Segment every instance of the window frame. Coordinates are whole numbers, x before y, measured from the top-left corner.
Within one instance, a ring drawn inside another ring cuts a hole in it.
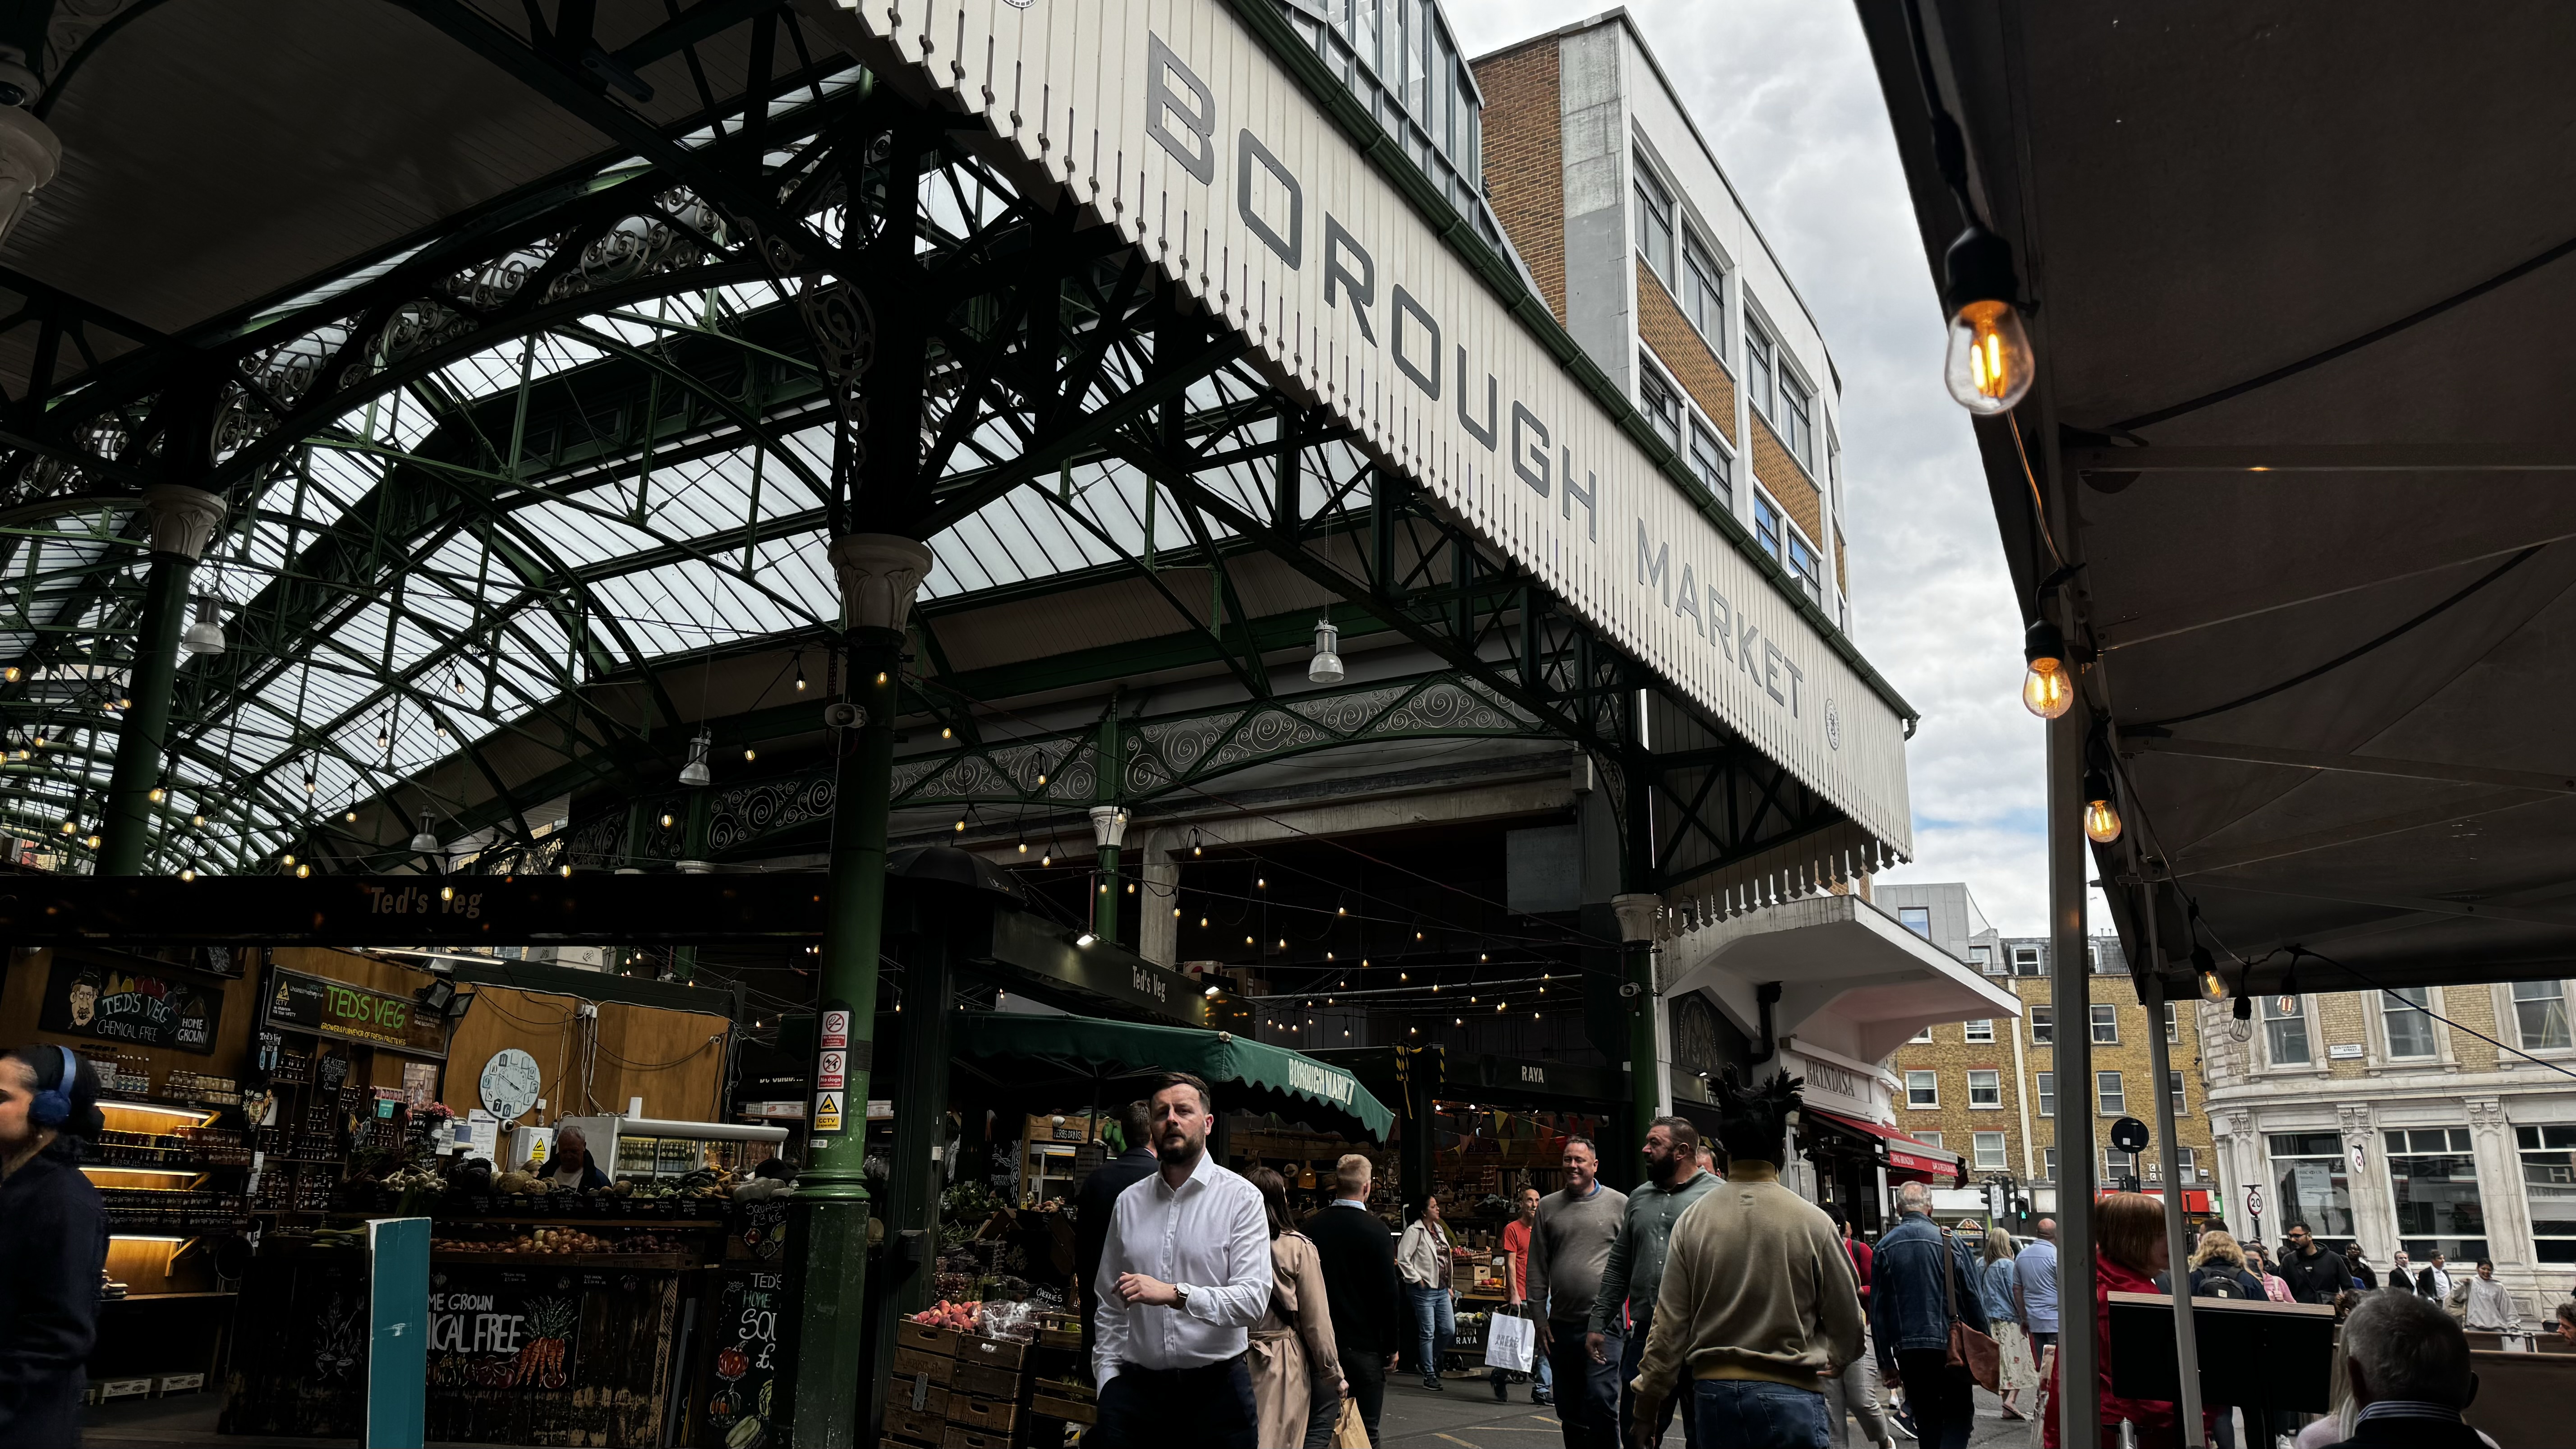
[[[1970,1110],[2000,1111],[2004,1109],[2000,1069],[1993,1068],[1977,1069],[1967,1069],[1967,1105]],[[1980,1076],[1992,1079],[1988,1089],[1992,1092],[1993,1101],[1979,1102],[1979,1081]]]
[[[1995,1042],[1994,1022],[1993,1018],[1967,1020],[1964,1024],[1964,1040],[1971,1043],[1991,1043]]]
[[[1673,193],[1640,150],[1632,154],[1634,174],[1631,193],[1635,199],[1634,223],[1636,227],[1635,251],[1667,288],[1677,288],[1680,220]],[[1661,263],[1652,248],[1652,236],[1660,234]]]
[[[2526,1213],[2532,1229],[2536,1263],[2561,1268],[2576,1261],[2576,1123],[2515,1124],[2514,1148]],[[2561,1188],[2565,1192],[2551,1195],[2570,1204],[2564,1211],[2544,1217],[2535,1202],[2535,1187]],[[2535,1181],[2535,1169],[2551,1174],[2551,1180]],[[2544,1232],[2544,1223],[2556,1225],[2559,1230]],[[2559,1163],[2545,1160],[2553,1157],[2565,1159]],[[2552,1144],[2553,1134],[2561,1139]]]
[[[1756,319],[1748,305],[1742,325],[1745,342],[1745,381],[1748,404],[1755,413],[1768,421],[1773,407],[1771,392],[1776,384],[1778,350],[1776,342],[1767,326]]]
[[[2059,1149],[2052,1145],[2042,1148],[2042,1181],[2052,1183],[2058,1182],[2057,1164]]]
[[[1768,491],[1757,485],[1753,492],[1754,532],[1756,545],[1786,569],[1785,530],[1790,527],[1786,512],[1769,496]]]
[[[1915,1035],[1909,1038],[1907,1044],[1931,1044],[1934,1039],[1934,1025],[1927,1024],[1918,1029]]]
[[[1689,424],[1690,450],[1687,460],[1694,474],[1723,509],[1733,511],[1734,494],[1732,470],[1734,459],[1718,431],[1702,422],[1698,414],[1694,413]]]
[[[2313,1070],[2317,1064],[2308,1012],[2309,997],[2297,997],[2297,1009],[2285,1015],[2276,1015],[2278,995],[2265,995],[2259,999],[2258,1014],[2263,1030],[2265,1066],[2274,1069]],[[2282,1040],[2295,1033],[2300,1053],[2298,1060],[2284,1060],[2280,1051]]]
[[[2037,1115],[2044,1118],[2053,1118],[2056,1114],[2055,1072],[2049,1071],[2036,1073]]]
[[[2032,1004],[2025,1007],[2025,1017],[2030,1033],[2030,1044],[2036,1046],[2053,1046],[2054,1017],[2053,1004]]]
[[[2188,1115],[2188,1106],[2186,1094],[2186,1081],[2183,1071],[2177,1067],[2168,1070],[2169,1088],[2172,1098],[2174,1114],[2178,1117]]]
[[[1725,293],[1727,269],[1718,258],[1716,248],[1701,237],[1697,229],[1684,222],[1680,227],[1679,263],[1682,274],[1682,311],[1722,363],[1729,353],[1726,344],[1727,303]],[[1704,316],[1703,299],[1713,299],[1714,318]]]
[[[2443,1054],[2437,1025],[2432,1015],[2435,1005],[2431,998],[2432,987],[2401,987],[2373,992],[2377,1009],[2376,1027],[2384,1055],[2391,1062],[2421,1063],[2439,1060]],[[2396,1017],[2409,1016],[2417,1018],[2413,1025],[2420,1028],[2424,1050],[2400,1053],[2397,1049]],[[2425,998],[2420,1004],[2407,995],[2409,991],[2421,992]],[[2408,1003],[2403,1007],[2395,1006],[2390,999],[2392,995]]]
[[[2121,1178],[2141,1175],[2139,1154],[2127,1152],[2105,1143],[2102,1149],[2104,1169],[2098,1185],[2106,1187],[2116,1186]]]
[[[2119,1117],[2127,1115],[2124,1074],[2121,1069],[2098,1070],[2094,1072],[2095,1080],[2096,1116]]]
[[[2003,1131],[1978,1131],[1972,1133],[1971,1150],[1973,1171],[2003,1171],[2009,1168],[2007,1137]],[[1988,1161],[1988,1147],[1991,1139],[1992,1161]]]
[[[1813,475],[1812,446],[1814,434],[1815,391],[1792,369],[1782,367],[1777,371],[1778,409],[1771,419],[1784,447],[1806,472]]]
[[[1924,940],[1931,939],[1931,914],[1929,906],[1900,906],[1897,913],[1900,926],[1915,933]]]
[[[2179,1044],[2179,1016],[2176,1002],[2168,1000],[2162,1003],[2163,1018],[2167,1044]]]
[[[2120,1042],[2117,1004],[2092,1003],[2088,1014],[2092,1045],[2117,1046]]]
[[[1920,1132],[1909,1133],[1917,1142],[1947,1151],[1943,1132],[1937,1129]]]
[[[1938,1070],[1910,1069],[1905,1072],[1904,1089],[1906,1096],[1905,1106],[1910,1110],[1939,1110]],[[1929,1079],[1928,1091],[1931,1099],[1927,1102],[1916,1100],[1917,1078]]]
[[[2033,946],[2016,946],[2011,950],[2009,974],[2018,978],[2039,978],[2046,974],[2039,947]],[[2025,972],[2022,968],[2026,965],[2033,968]]]
[[[1638,354],[1638,406],[1658,436],[1680,455],[1687,442],[1687,429],[1691,424],[1690,410],[1678,385],[1669,377],[1647,348],[1641,347]]]
[[[2517,1042],[2522,1050],[2537,1053],[2576,1050],[2576,1020],[2571,1020],[2568,1008],[2568,982],[2563,980],[2505,982],[2505,1004],[2513,1021]],[[2526,1006],[2540,1007],[2544,1031],[2552,1015],[2548,1009],[2553,1003],[2558,1040],[2535,1042],[2524,1012]],[[2552,995],[2527,997],[2520,994],[2524,987],[2553,987]]]

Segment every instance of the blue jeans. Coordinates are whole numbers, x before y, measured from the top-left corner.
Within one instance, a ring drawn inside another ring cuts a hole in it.
[[[1632,1318],[1622,1351],[1618,1355],[1618,1426],[1623,1437],[1633,1433],[1635,1394],[1631,1386],[1637,1375],[1651,1330],[1653,1311],[1652,1307],[1636,1308],[1632,1307]],[[1654,1427],[1654,1442],[1660,1445],[1681,1403],[1681,1395],[1677,1394],[1663,1404]],[[1695,1414],[1683,1414],[1682,1421],[1686,1449],[1697,1449],[1702,1442]]]
[[[1708,1379],[1691,1381],[1692,1419],[1698,1425],[1698,1442],[1738,1449],[1827,1449],[1829,1438],[1824,1394],[1772,1381]]]
[[[1441,1357],[1455,1341],[1454,1305],[1450,1290],[1444,1287],[1426,1287],[1407,1285],[1407,1293],[1413,1307],[1417,1329],[1417,1365],[1424,1383],[1428,1385],[1438,1381]]]

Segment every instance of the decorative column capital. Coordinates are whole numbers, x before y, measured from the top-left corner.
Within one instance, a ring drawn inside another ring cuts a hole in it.
[[[1663,903],[1657,895],[1645,893],[1630,893],[1614,896],[1611,903],[1620,927],[1623,941],[1632,944],[1647,943],[1658,938]]]
[[[1097,849],[1117,849],[1122,847],[1129,820],[1127,812],[1121,807],[1110,805],[1092,806],[1089,812]]]
[[[227,512],[221,497],[201,489],[177,484],[153,484],[142,488],[140,507],[150,526],[150,551],[182,555],[192,562],[199,560]]]
[[[831,541],[829,555],[841,587],[846,627],[900,631],[906,626],[918,589],[936,562],[932,550],[920,541],[893,534],[850,534]]]

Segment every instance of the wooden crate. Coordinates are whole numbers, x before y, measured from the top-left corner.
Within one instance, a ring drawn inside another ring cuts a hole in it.
[[[1097,1424],[1097,1405],[1091,1402],[1062,1397],[1046,1392],[1040,1392],[1033,1395],[1029,1410],[1032,1415],[1085,1425]]]
[[[932,1355],[916,1349],[898,1348],[894,1356],[893,1376],[901,1380],[909,1380],[918,1375],[926,1375],[933,1384],[945,1387],[953,1386],[955,1372],[960,1366],[956,1359]]]
[[[884,1422],[887,1434],[921,1444],[939,1444],[944,1440],[947,1426],[943,1407],[942,1413],[924,1413],[889,1406]]]
[[[973,1429],[963,1425],[950,1423],[944,1441],[944,1449],[1021,1449],[1014,1436],[1006,1433],[995,1433]]]
[[[914,1349],[937,1356],[954,1357],[960,1334],[954,1329],[905,1320],[898,1324],[896,1336],[898,1347]]]
[[[939,1449],[944,1443],[944,1438],[924,1443],[900,1437],[890,1432],[881,1437],[878,1449]]]
[[[1022,1367],[1029,1346],[1021,1342],[977,1336],[961,1336],[956,1343],[953,1356],[961,1362],[1014,1370]]]
[[[948,1406],[948,1421],[977,1429],[1006,1435],[1015,1427],[1019,1414],[1019,1406],[1007,1401],[953,1396]]]
[[[965,1395],[1011,1401],[1018,1400],[1022,1379],[1016,1370],[988,1367],[960,1360],[949,1362],[954,1372],[948,1382],[953,1395]]]
[[[919,1382],[915,1378],[897,1375],[890,1380],[886,1400],[890,1410],[897,1410],[944,1422],[953,1396],[949,1390],[934,1384]]]

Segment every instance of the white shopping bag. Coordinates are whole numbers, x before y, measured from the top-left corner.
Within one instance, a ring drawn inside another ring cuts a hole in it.
[[[1527,1319],[1496,1312],[1489,1317],[1484,1362],[1487,1367],[1527,1373],[1532,1369],[1535,1347],[1534,1325]]]

